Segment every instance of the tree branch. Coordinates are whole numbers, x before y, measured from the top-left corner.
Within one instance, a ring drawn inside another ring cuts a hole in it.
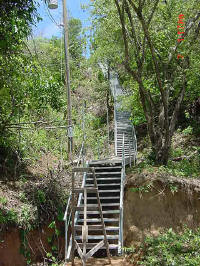
[[[129,61],[129,48],[128,44],[126,31],[124,17],[124,2],[125,4],[124,0],[123,0],[122,9],[122,11],[119,5],[118,0],[114,0],[118,11],[118,15],[119,13],[122,28],[122,32],[125,48],[125,57],[126,61]]]
[[[177,99],[176,103],[171,119],[170,123],[170,127],[169,132],[171,138],[174,132],[177,120],[178,113],[180,109],[181,104],[184,98],[186,88],[187,84],[186,77],[186,73],[184,73],[184,77],[182,89],[180,90],[179,95]]]

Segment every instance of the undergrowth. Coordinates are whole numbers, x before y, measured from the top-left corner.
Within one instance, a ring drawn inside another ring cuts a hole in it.
[[[128,253],[129,258],[131,262],[135,265],[156,266],[162,265],[165,266],[178,266],[182,265],[187,266],[200,266],[200,252],[199,248],[200,242],[200,229],[193,231],[187,228],[186,227],[182,233],[176,233],[171,229],[164,233],[159,235],[158,237],[150,237],[146,238],[143,244],[136,248],[132,247],[133,248],[125,248],[125,252]]]
[[[47,176],[43,176],[40,180],[34,180],[18,181],[15,185],[15,189],[8,191],[7,187],[5,184],[0,192],[0,194],[5,193],[5,197],[0,195],[0,230],[10,225],[14,225],[24,230],[28,231],[42,224],[44,224],[48,221],[54,219],[62,221],[65,207],[67,199],[67,192],[62,183],[59,173],[54,173],[54,174],[50,172]]]
[[[192,178],[200,178],[200,149],[199,145],[200,139],[191,134],[190,128],[187,128],[181,132],[179,129],[174,136],[172,146],[169,160],[166,166],[158,166],[154,165],[154,161],[152,159],[151,155],[151,151],[149,147],[148,139],[146,138],[142,144],[144,148],[139,153],[139,162],[136,167],[132,168],[133,172],[140,173],[145,170],[149,172],[149,173],[157,171],[160,173],[170,175],[177,177]]]

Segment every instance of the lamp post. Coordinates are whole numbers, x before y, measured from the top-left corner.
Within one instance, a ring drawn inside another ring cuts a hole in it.
[[[66,0],[62,0],[63,6],[63,12],[64,32],[64,38],[65,50],[66,70],[65,81],[67,93],[67,114],[68,134],[68,145],[69,159],[72,160],[73,140],[73,130],[72,126],[71,109],[71,99],[70,80],[70,76],[69,57],[69,48],[68,27],[67,8],[66,4]],[[48,6],[50,9],[54,9],[58,8],[58,1],[56,0],[49,0],[48,5]]]

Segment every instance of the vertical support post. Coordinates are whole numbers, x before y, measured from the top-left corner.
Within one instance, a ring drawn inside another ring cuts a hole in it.
[[[123,171],[124,171],[122,167],[121,176],[121,184],[120,201],[120,217],[119,228],[120,226],[119,235],[119,241],[118,250],[118,254],[121,255],[123,254],[123,199],[124,187],[123,189],[124,180]]]
[[[74,190],[74,172],[72,172],[72,266],[75,266],[74,262],[74,258],[75,244],[75,232],[74,227],[75,209],[75,205],[74,207],[75,203]]]
[[[130,142],[130,138],[129,140],[129,165],[131,168],[131,151]]]
[[[119,254],[123,254],[123,203],[124,191],[124,187],[125,171],[125,163],[124,148],[125,136],[123,132],[122,152],[122,166],[121,179],[121,183],[120,200],[120,223],[119,240],[119,245],[118,252]]]
[[[87,190],[85,186],[84,191],[84,220],[83,233],[82,231],[83,235],[82,239],[83,245],[83,256],[82,258],[83,262],[83,266],[87,265],[86,264],[86,245],[88,236],[87,221]]]
[[[65,221],[65,261],[67,258],[68,245],[67,241],[68,243],[68,229],[67,218]]]

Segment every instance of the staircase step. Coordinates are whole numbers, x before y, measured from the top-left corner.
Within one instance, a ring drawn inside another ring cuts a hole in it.
[[[104,218],[104,223],[110,222],[115,223],[115,222],[119,222],[119,219],[117,218]],[[93,223],[97,223],[101,222],[101,219],[99,218],[92,218],[88,219],[85,221]],[[82,222],[83,224],[84,220],[85,219],[78,219],[77,223],[78,222]]]
[[[91,211],[95,211],[99,212],[99,210],[98,206],[88,206],[87,204],[87,212]],[[84,206],[79,206],[75,207],[75,210],[78,211],[84,211]]]
[[[98,184],[98,187],[109,187],[107,188],[114,186],[120,186],[120,183],[112,183],[108,184]],[[87,184],[84,186],[88,187],[92,184]]]
[[[96,176],[103,175],[117,175],[121,174],[121,171],[117,171],[119,172],[95,172]],[[89,173],[89,174],[86,175],[89,176],[94,175],[92,174]]]
[[[109,200],[116,199],[120,199],[120,196],[106,197],[104,197],[100,196],[100,201],[103,200]],[[88,200],[93,200],[97,199],[97,197],[88,197]]]
[[[118,210],[105,210],[107,211],[102,211],[103,214],[118,214],[121,212]],[[98,214],[101,212],[99,211],[88,211],[87,209],[87,214]],[[79,214],[82,215],[85,213],[82,211],[80,211]]]
[[[102,203],[101,205],[102,207],[109,206],[119,206],[119,203]],[[90,207],[98,207],[98,204],[87,204],[88,209]],[[84,205],[80,205],[80,207],[84,207]]]
[[[88,235],[88,240],[103,240],[104,238],[104,236],[102,235]],[[114,240],[119,238],[119,236],[117,235],[107,235],[107,239],[110,240]],[[78,240],[82,240],[82,236],[75,236],[75,239]]]
[[[102,169],[107,170],[108,170],[111,169],[109,170],[115,169],[113,170],[120,169],[122,168],[119,166],[108,167],[110,166],[107,167],[103,166],[101,167],[95,167],[95,171],[98,170],[104,170]]]
[[[88,228],[88,230],[94,231],[101,230],[103,229],[102,225],[89,225]],[[108,226],[104,228],[107,230],[105,231],[118,231],[119,229],[119,227],[117,226]],[[78,231],[82,231],[82,225],[75,225],[75,229]]]
[[[87,192],[90,193],[96,193],[97,192],[97,188],[91,187],[93,188],[89,187],[91,188],[87,188]],[[79,189],[74,189],[74,192],[77,193],[84,193],[84,188],[77,188]]]
[[[121,180],[121,177],[106,177],[108,178],[104,177],[106,178],[97,178],[97,182],[100,181],[106,180],[107,181],[120,180]],[[94,179],[92,178],[87,178],[86,182],[87,181],[94,181]]]
[[[120,189],[117,189],[113,190],[98,190],[99,193],[115,193],[120,192]]]
[[[87,243],[86,245],[86,249],[91,249],[97,245],[99,243]],[[112,249],[110,250],[114,249],[118,249],[118,245],[114,244],[109,244],[109,249]],[[80,248],[83,249],[83,244],[82,243],[78,243]],[[106,249],[106,247],[104,246],[99,249]]]

